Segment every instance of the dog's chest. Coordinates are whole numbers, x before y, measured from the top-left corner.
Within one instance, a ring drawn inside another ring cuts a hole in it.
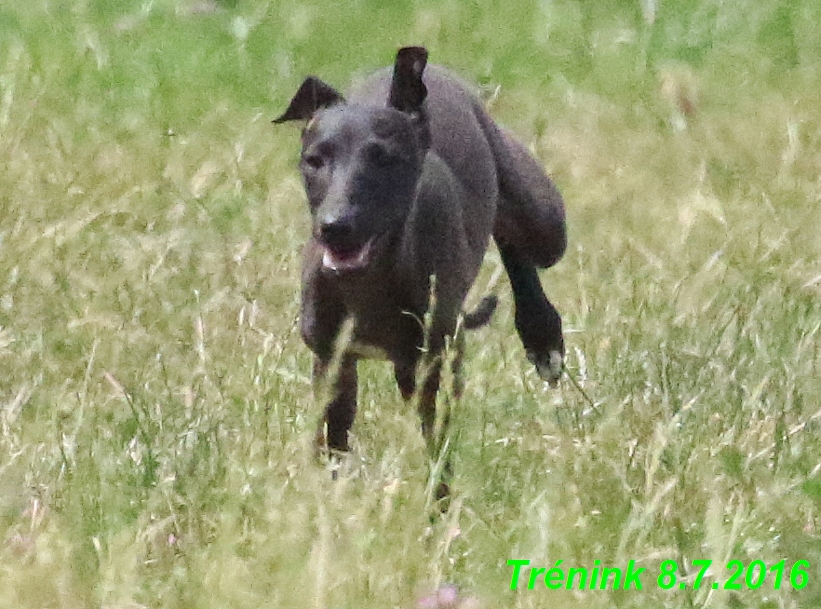
[[[395,359],[399,357],[406,357],[407,353],[416,351],[422,336],[422,322],[419,312],[414,312],[405,299],[395,290],[383,288],[366,290],[352,290],[344,299],[347,311],[353,317],[354,325],[352,343],[350,350],[363,358],[372,359]]]

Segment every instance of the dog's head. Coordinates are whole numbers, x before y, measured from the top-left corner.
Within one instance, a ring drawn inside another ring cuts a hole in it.
[[[424,105],[427,91],[422,79],[428,52],[422,47],[405,47],[398,52],[386,108],[348,104],[336,90],[314,77],[307,77],[292,99],[286,112],[273,122],[278,123],[294,120],[308,120],[302,135],[301,171],[312,215],[314,236],[323,248],[323,268],[338,273],[365,272],[402,229],[416,194],[416,187],[431,140]]]

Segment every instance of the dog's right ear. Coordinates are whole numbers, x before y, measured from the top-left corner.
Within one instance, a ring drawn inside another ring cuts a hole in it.
[[[333,88],[314,76],[309,76],[303,82],[292,99],[286,111],[272,122],[277,124],[294,120],[310,120],[317,110],[341,103],[345,101],[342,95]]]

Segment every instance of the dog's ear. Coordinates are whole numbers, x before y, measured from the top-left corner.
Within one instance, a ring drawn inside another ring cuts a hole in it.
[[[427,95],[427,88],[421,79],[427,62],[428,53],[424,47],[404,47],[399,50],[396,57],[388,101],[389,106],[406,113],[421,113],[423,103]]]
[[[292,99],[286,111],[272,122],[277,124],[294,120],[310,120],[317,110],[341,103],[345,101],[342,95],[333,88],[314,76],[309,76],[303,82]]]

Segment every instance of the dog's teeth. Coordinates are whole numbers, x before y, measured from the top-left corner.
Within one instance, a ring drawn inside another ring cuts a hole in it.
[[[340,255],[336,254],[329,248],[325,248],[323,254],[322,263],[324,267],[337,272],[360,269],[365,267],[368,261],[372,240],[368,240],[356,253],[351,255],[345,254]]]

